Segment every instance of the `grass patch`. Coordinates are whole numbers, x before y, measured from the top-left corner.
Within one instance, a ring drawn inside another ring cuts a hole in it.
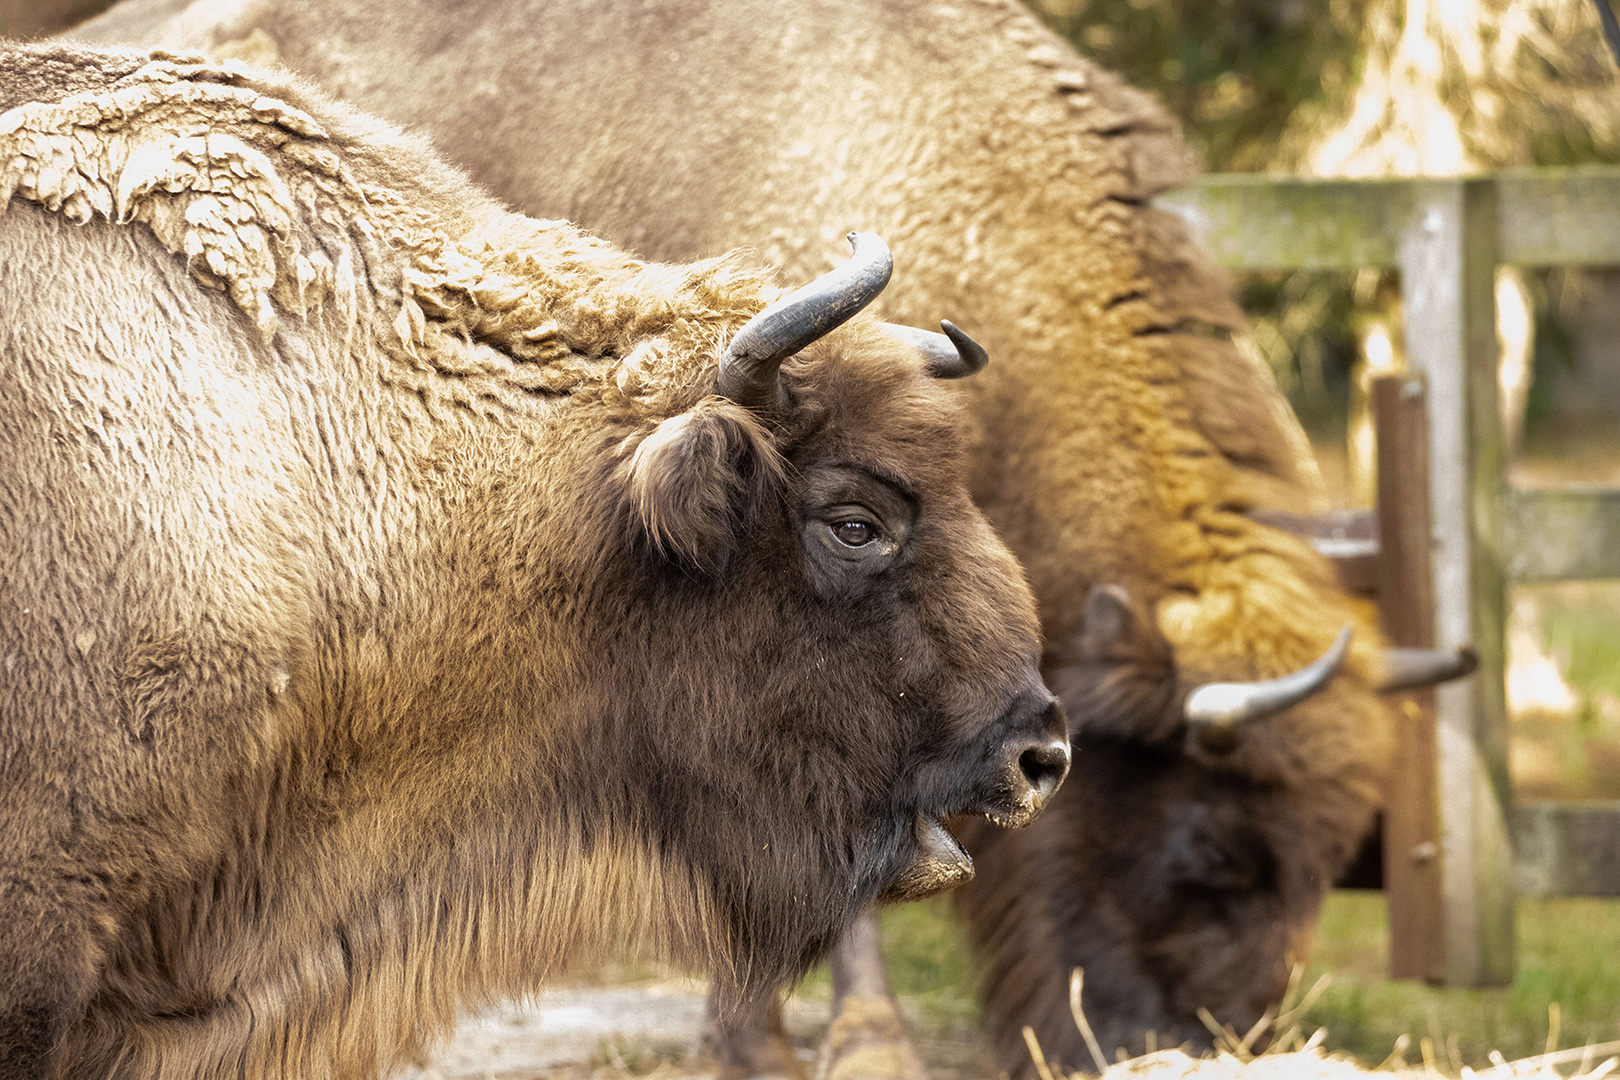
[[[945,894],[923,901],[886,907],[881,916],[883,946],[891,989],[901,998],[908,1012],[924,1020],[931,1029],[950,1031],[972,1030],[978,1022],[977,990],[971,954],[951,914],[951,897]],[[812,970],[794,992],[812,1000],[831,1000],[831,979],[828,967],[824,963]]]
[[[950,1031],[975,1030],[978,1020],[977,985],[972,956],[951,915],[951,898],[947,894],[917,903],[899,905],[885,909],[882,919],[883,943],[892,988],[911,1012],[927,1019],[934,1027]]]
[[[1340,890],[1328,897],[1303,985],[1310,986],[1325,972],[1333,978],[1305,1019],[1305,1031],[1326,1027],[1325,1049],[1348,1053],[1370,1069],[1386,1059],[1400,1034],[1410,1036],[1409,1060],[1417,1060],[1416,1046],[1425,1035],[1434,1039],[1444,1062],[1448,1041],[1460,1062],[1480,1070],[1492,1068],[1488,1054],[1495,1049],[1511,1061],[1539,1054],[1546,1048],[1549,1004],[1558,1003],[1561,1020],[1561,1048],[1620,1039],[1620,901],[1597,899],[1524,900],[1518,905],[1518,977],[1511,987],[1494,990],[1460,990],[1387,979],[1387,924],[1382,893]],[[954,1027],[976,1023],[972,961],[944,898],[887,909],[884,916],[885,947],[892,983],[909,1005],[937,1025]]]
[[[1572,715],[1516,715],[1512,725],[1512,770],[1517,797],[1585,800],[1620,799],[1620,629],[1620,582],[1572,582],[1519,588],[1533,600],[1538,610],[1545,647],[1555,659],[1580,703]]]
[[[1306,1017],[1307,1023],[1327,1028],[1326,1048],[1351,1053],[1364,1064],[1374,1066],[1388,1056],[1397,1037],[1406,1033],[1414,1046],[1427,1034],[1440,1048],[1450,1044],[1460,1062],[1478,1069],[1490,1068],[1488,1053],[1498,1049],[1509,1061],[1532,1056],[1546,1048],[1549,1004],[1559,1005],[1562,1047],[1620,1039],[1620,902],[1600,899],[1523,900],[1517,908],[1518,975],[1512,986],[1488,991],[1438,988],[1411,981],[1387,980],[1387,924],[1382,893],[1339,890],[1327,900],[1306,982],[1330,972],[1333,981]]]
[[[1589,699],[1605,695],[1620,698],[1620,620],[1620,581],[1567,583],[1540,587],[1534,591],[1542,609],[1543,631],[1548,645],[1565,663],[1565,674],[1571,685]]]

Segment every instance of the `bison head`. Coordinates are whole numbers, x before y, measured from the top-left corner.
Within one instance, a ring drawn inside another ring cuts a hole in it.
[[[998,1033],[1033,1024],[1049,1057],[1078,1069],[1093,1063],[1068,1008],[1066,988],[1072,970],[1084,970],[1083,1006],[1108,1057],[1120,1046],[1134,1054],[1184,1043],[1207,1049],[1213,1040],[1200,1009],[1243,1036],[1282,998],[1294,965],[1304,959],[1322,898],[1357,849],[1376,803],[1386,732],[1370,689],[1399,689],[1463,673],[1468,664],[1407,650],[1383,656],[1366,649],[1353,670],[1344,671],[1351,637],[1346,627],[1316,662],[1256,682],[1207,682],[1208,673],[1188,670],[1200,655],[1231,668],[1207,642],[1174,647],[1162,626],[1185,639],[1188,622],[1209,614],[1192,598],[1171,594],[1151,605],[1120,586],[1092,586],[1077,637],[1048,653],[1047,674],[1074,719],[1072,738],[1079,776],[1038,827],[1017,837],[980,830],[969,841],[980,857],[983,882],[967,897],[989,970],[985,1004]],[[1027,1048],[1004,1037],[1000,1055],[1016,1072]]]
[[[854,235],[855,259],[761,312],[729,339],[713,393],[626,442],[618,473],[633,534],[635,610],[590,653],[610,665],[634,650],[636,673],[607,679],[653,727],[633,748],[647,788],[637,795],[663,846],[695,864],[713,885],[714,915],[731,931],[732,954],[714,959],[718,971],[756,988],[793,975],[831,944],[847,919],[874,901],[921,897],[971,876],[972,863],[941,822],[963,812],[1015,826],[1027,823],[1054,792],[1069,766],[1064,713],[1040,680],[1038,624],[1019,569],[970,501],[961,477],[958,409],[934,380],[971,373],[984,363],[983,351],[947,322],[944,336],[862,320],[835,330],[875,296],[889,277],[890,255],[877,237]],[[694,672],[718,667],[728,679],[697,681]]]

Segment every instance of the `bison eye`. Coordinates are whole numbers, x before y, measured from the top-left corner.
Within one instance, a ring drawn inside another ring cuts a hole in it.
[[[857,520],[850,520],[836,523],[832,527],[833,533],[839,542],[850,547],[862,547],[872,542],[876,537],[876,528],[869,523]]]
[[[851,597],[878,576],[885,574],[901,557],[918,512],[914,499],[895,485],[860,468],[837,464],[824,464],[807,467],[804,500],[801,506],[800,537],[810,578],[817,590],[829,599]]]

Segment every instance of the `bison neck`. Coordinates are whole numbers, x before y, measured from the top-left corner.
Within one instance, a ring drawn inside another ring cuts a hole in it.
[[[228,1063],[211,1056],[225,1046],[250,1075],[373,1075],[396,1064],[449,1028],[457,1009],[528,991],[541,979],[609,949],[628,947],[692,960],[708,903],[689,876],[669,866],[628,831],[604,821],[588,825],[559,814],[537,829],[533,814],[501,813],[486,799],[441,791],[446,806],[437,835],[389,835],[386,800],[342,806],[343,825],[316,844],[299,843],[303,824],[290,812],[266,815],[257,852],[222,860],[205,881],[157,898],[133,918],[109,958],[104,989],[79,1027],[80,1054],[66,1075],[97,1075],[121,1056],[129,1075],[214,1076]],[[191,1016],[182,1044],[172,1042],[177,1013]],[[514,782],[507,798],[516,801],[522,786]]]

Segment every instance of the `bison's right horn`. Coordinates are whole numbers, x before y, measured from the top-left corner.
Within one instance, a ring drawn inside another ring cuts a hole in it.
[[[930,374],[935,378],[952,379],[970,376],[982,370],[988,362],[989,356],[982,346],[948,320],[941,321],[942,334],[898,324],[884,323],[886,329],[923,353],[927,361]]]
[[[1346,657],[1352,630],[1346,625],[1322,657],[1297,671],[1273,679],[1242,683],[1210,683],[1197,687],[1187,697],[1183,713],[1187,723],[1195,728],[1200,742],[1206,749],[1225,752],[1235,747],[1238,729],[1245,723],[1271,716],[1305,700],[1323,689],[1340,668]]]
[[[1385,675],[1376,688],[1382,692],[1394,692],[1424,688],[1466,676],[1478,667],[1478,655],[1472,647],[1464,645],[1453,651],[1434,649],[1402,647],[1384,649]]]
[[[876,234],[853,232],[847,234],[855,253],[849,261],[768,306],[747,323],[730,342],[720,362],[715,393],[751,408],[766,406],[775,400],[778,368],[784,360],[847,321],[879,295],[891,277],[893,262],[886,244]]]

